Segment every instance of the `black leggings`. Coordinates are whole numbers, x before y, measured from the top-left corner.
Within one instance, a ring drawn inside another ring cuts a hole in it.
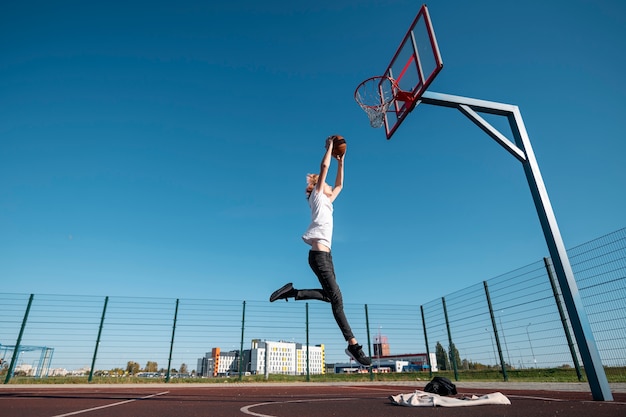
[[[323,289],[314,289],[298,290],[295,299],[300,300],[312,299],[319,300],[331,303],[332,311],[335,319],[346,341],[354,337],[350,326],[344,312],[342,295],[339,286],[337,285],[331,253],[327,252],[310,250],[308,258],[309,265],[317,277]]]

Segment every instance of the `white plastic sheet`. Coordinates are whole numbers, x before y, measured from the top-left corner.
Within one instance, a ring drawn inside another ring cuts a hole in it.
[[[458,398],[448,397],[417,390],[415,392],[406,394],[399,394],[394,396],[390,396],[390,399],[394,404],[409,407],[460,407],[482,405],[492,404],[505,405],[511,405],[510,400],[500,392],[491,393],[481,396],[477,396]]]

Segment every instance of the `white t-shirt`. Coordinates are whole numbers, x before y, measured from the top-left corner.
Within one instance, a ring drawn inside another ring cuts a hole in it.
[[[308,200],[311,210],[311,223],[302,237],[305,243],[311,245],[315,240],[331,249],[333,227],[333,205],[329,198],[322,191],[318,193],[316,188],[314,188]]]

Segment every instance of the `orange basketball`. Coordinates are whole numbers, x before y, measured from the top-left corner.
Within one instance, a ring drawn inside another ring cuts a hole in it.
[[[345,154],[347,146],[345,139],[342,136],[338,135],[333,135],[333,148],[332,155],[336,157],[338,156],[342,156]]]

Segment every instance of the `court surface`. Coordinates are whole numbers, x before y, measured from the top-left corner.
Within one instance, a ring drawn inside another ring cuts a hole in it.
[[[56,417],[77,416],[94,417],[113,416],[152,417],[178,416],[185,417],[205,416],[218,417],[250,416],[265,417],[303,417],[358,416],[362,417],[443,416],[485,417],[496,416],[563,416],[626,417],[626,384],[611,384],[614,402],[593,401],[587,384],[549,384],[495,383],[457,383],[458,396],[481,395],[492,392],[501,392],[510,399],[512,405],[485,405],[455,408],[402,407],[390,404],[389,396],[423,389],[425,382],[413,383],[402,382],[388,383],[326,383],[254,384],[248,383],[198,384],[60,385],[0,385],[0,417]]]

